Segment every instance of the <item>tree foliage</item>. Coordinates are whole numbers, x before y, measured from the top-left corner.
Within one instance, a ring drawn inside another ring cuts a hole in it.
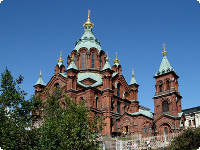
[[[175,150],[189,150],[193,149],[198,148],[200,147],[200,127],[195,128],[197,129],[190,128],[186,129],[186,131],[179,136],[175,138],[172,142],[171,147],[170,145],[170,149]]]
[[[87,106],[86,108],[85,101],[80,102],[72,101],[70,98],[66,97],[64,98],[66,106],[65,108],[62,107],[58,100],[57,96],[53,95],[49,95],[47,98],[46,102],[44,105],[44,121],[41,127],[39,128],[40,132],[40,141],[39,145],[41,145],[41,149],[45,148],[50,149],[66,149],[85,150],[89,150],[89,149],[93,150],[98,149],[97,139],[97,135],[101,129],[102,129],[100,124],[98,124],[100,117],[96,116],[91,120],[89,117],[91,113]]]
[[[9,149],[30,149],[35,150],[33,149],[51,150],[55,149],[92,150],[98,149],[97,139],[99,131],[101,131],[104,124],[101,123],[102,118],[96,115],[92,117],[90,110],[86,105],[86,101],[79,102],[73,101],[60,93],[61,90],[56,91],[52,94],[49,94],[46,98],[42,100],[41,97],[37,97],[33,96],[30,100],[25,100],[26,93],[20,89],[19,85],[23,82],[23,77],[20,75],[18,79],[14,80],[12,76],[10,71],[6,68],[4,72],[1,74],[0,83],[0,147],[6,150]],[[27,130],[28,127],[30,127],[35,119],[35,114],[40,110],[40,115],[41,126],[38,128],[32,128],[31,130]],[[60,103],[60,99],[64,100],[66,106],[67,107],[63,108]]]
[[[20,75],[18,79],[14,80],[12,76],[10,71],[6,68],[4,72],[2,74],[1,72],[0,85],[0,136],[0,147],[4,149],[23,149],[26,147],[24,143],[24,137],[26,137],[27,127],[31,126],[30,125],[30,118],[31,120],[30,112],[32,108],[32,102],[30,101],[26,101],[25,99],[26,93],[22,90],[21,90],[19,86],[23,81],[23,77],[21,76]]]

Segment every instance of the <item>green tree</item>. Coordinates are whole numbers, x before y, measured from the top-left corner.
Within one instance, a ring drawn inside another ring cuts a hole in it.
[[[186,131],[179,136],[175,138],[172,142],[170,147],[169,148],[169,149],[176,150],[191,150],[197,148],[199,148],[200,146],[200,127],[199,127],[195,129],[191,128],[186,129]]]
[[[14,80],[12,76],[10,71],[6,68],[4,72],[2,74],[1,72],[0,85],[0,147],[4,149],[23,149],[27,147],[26,143],[24,138],[26,137],[28,130],[26,130],[30,125],[30,118],[31,120],[30,112],[32,108],[32,103],[31,101],[27,101],[25,100],[25,96],[27,95],[24,91],[20,89],[19,84],[21,84],[24,78],[20,75],[18,79]]]
[[[53,149],[86,150],[93,150],[98,149],[97,139],[99,131],[101,130],[103,125],[99,123],[100,117],[96,116],[91,120],[88,116],[92,114],[86,105],[85,106],[85,101],[81,102],[72,101],[70,98],[63,96],[65,100],[66,107],[64,109],[61,105],[58,100],[58,95],[51,94],[47,98],[46,103],[44,103],[44,112],[43,116],[44,121],[42,125],[39,129],[39,134],[40,142],[39,144],[41,149]]]

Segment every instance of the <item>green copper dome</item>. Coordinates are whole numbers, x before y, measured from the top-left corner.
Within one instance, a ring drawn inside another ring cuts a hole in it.
[[[73,58],[70,64],[67,69],[68,70],[73,69],[78,70],[75,63],[75,62]]]
[[[41,71],[40,70],[39,78],[35,85],[36,86],[37,85],[41,85],[46,86],[46,84],[44,84],[44,83],[41,77],[42,77]]]
[[[86,23],[84,24],[84,28],[85,30],[81,38],[79,39],[78,40],[75,45],[75,48],[74,49],[78,51],[81,48],[87,48],[89,50],[91,48],[95,48],[99,50],[100,53],[101,49],[101,46],[99,40],[95,38],[95,37],[92,31],[93,25],[93,24],[90,20],[90,16],[88,12],[88,19]]]
[[[157,76],[173,71],[175,73],[176,73],[174,69],[171,67],[170,63],[167,58],[166,55],[166,50],[164,54],[163,52],[163,58],[159,69],[155,75],[156,76]]]

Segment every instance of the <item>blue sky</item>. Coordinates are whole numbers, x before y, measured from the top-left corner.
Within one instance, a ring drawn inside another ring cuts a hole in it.
[[[95,36],[101,43],[101,47],[105,52],[109,52],[110,64],[112,65],[115,58],[115,52],[118,52],[118,57],[122,66],[122,73],[129,84],[131,77],[131,71],[133,67],[135,71],[135,78],[140,85],[138,97],[140,104],[150,108],[154,112],[154,103],[152,98],[155,93],[155,80],[153,77],[158,70],[162,59],[162,43],[166,43],[167,58],[179,76],[179,91],[183,97],[182,102],[182,108],[184,109],[200,105],[199,90],[200,92],[200,61],[199,57],[200,53],[200,3],[195,0],[117,0],[103,0],[99,1],[95,0],[76,0],[72,1],[62,0],[4,0],[0,4],[0,72],[4,71],[7,66],[15,78],[20,75],[24,76],[24,81],[21,88],[27,92],[29,96],[33,94],[34,90],[33,86],[36,82],[41,68],[44,82],[48,83],[54,71],[61,49],[63,52],[64,63],[67,67],[66,60],[68,55],[73,49],[77,40],[83,35],[83,24],[87,19],[87,10],[91,9],[91,20],[94,24],[93,32]]]

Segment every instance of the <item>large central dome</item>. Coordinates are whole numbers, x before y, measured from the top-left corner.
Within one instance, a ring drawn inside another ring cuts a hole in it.
[[[76,43],[74,50],[80,51],[78,50],[81,48],[87,48],[89,50],[91,48],[95,48],[99,50],[100,53],[101,49],[101,46],[99,40],[95,38],[95,37],[92,31],[93,24],[90,20],[90,16],[88,14],[88,19],[84,24],[84,26],[83,24],[85,30],[81,38],[79,39],[78,40]]]

